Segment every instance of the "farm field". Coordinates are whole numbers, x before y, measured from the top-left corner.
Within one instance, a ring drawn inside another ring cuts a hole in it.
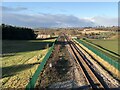
[[[100,31],[102,30],[95,30],[93,29],[89,31],[82,31],[80,32],[88,34],[93,33],[109,33],[109,31],[104,31],[106,30]]]
[[[120,43],[120,39],[119,41],[120,37],[120,33],[116,33],[116,34],[112,36],[108,39],[90,39],[88,40],[95,44],[100,46],[113,52],[120,55],[119,49]]]
[[[7,87],[14,88],[25,88],[25,87],[36,70],[38,66],[42,60],[54,41],[56,40],[54,39],[51,39],[47,40],[19,40],[21,41],[15,40],[3,40],[3,52],[2,50],[3,54],[2,59],[1,58],[2,64],[2,79],[0,79],[1,82],[2,80],[2,87],[5,88],[9,88]]]
[[[97,40],[93,39],[91,39],[89,40],[95,44],[99,45],[105,48],[118,54],[119,54],[118,52],[118,48],[119,44],[118,46],[118,40],[117,39],[111,40],[99,40],[95,39]]]

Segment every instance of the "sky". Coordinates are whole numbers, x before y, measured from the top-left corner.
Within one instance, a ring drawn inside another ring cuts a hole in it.
[[[12,25],[29,27],[33,28],[46,27],[75,27],[98,26],[100,25],[105,26],[116,26],[118,23],[118,3],[116,2],[4,2],[0,7],[1,9],[2,7],[2,23],[4,23]]]

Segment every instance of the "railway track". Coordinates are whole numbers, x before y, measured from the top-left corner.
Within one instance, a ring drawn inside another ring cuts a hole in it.
[[[118,80],[114,77],[111,75],[110,71],[109,71],[101,64],[93,57],[95,56],[93,56],[89,53],[87,52],[89,51],[85,50],[81,45],[80,47],[80,44],[73,40],[73,41],[79,48],[82,52],[84,52],[85,55],[89,58],[88,63],[89,63],[93,66],[91,67],[94,68],[95,71],[98,72],[98,73],[101,77],[103,80],[104,81],[106,82],[106,87],[111,88],[117,88],[115,89],[119,88],[120,90],[119,86],[120,88],[119,80]],[[93,64],[94,65],[92,65],[92,64]]]
[[[102,81],[100,79],[96,72],[92,69],[91,65],[88,61],[86,57],[79,49],[75,44],[75,43],[70,40],[67,36],[65,36],[67,41],[69,44],[76,58],[76,62],[78,62],[79,66],[82,71],[87,83],[88,83],[89,86],[90,84],[90,88],[93,89],[101,89],[105,90],[105,88],[108,88],[106,84]]]
[[[54,51],[51,57],[48,61],[49,61],[46,66],[44,72],[43,76],[42,74],[41,77],[40,82],[38,86],[40,87],[57,88],[71,88],[76,89],[95,90],[100,89],[104,90],[113,89],[115,87],[119,90],[119,87],[115,86],[116,85],[117,85],[116,83],[114,84],[114,80],[110,80],[108,75],[105,74],[107,73],[103,73],[103,69],[98,68],[99,66],[94,61],[88,54],[89,54],[87,51],[86,53],[84,48],[79,46],[75,41],[71,39],[67,36],[65,34],[60,36],[58,41],[56,44],[55,50]],[[52,68],[49,68],[50,63],[52,63]],[[47,76],[49,76],[49,81],[47,81]],[[72,80],[68,83],[65,82],[67,81]],[[66,61],[70,63],[69,64],[65,63]],[[64,63],[59,63],[62,61]],[[66,51],[65,49],[66,47]]]

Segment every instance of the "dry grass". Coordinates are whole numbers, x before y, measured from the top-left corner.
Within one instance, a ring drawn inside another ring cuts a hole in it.
[[[115,76],[119,78],[120,80],[120,71],[118,70],[107,62],[94,53],[90,50],[81,44],[79,43],[81,47],[85,49],[87,52],[88,50],[88,54],[89,53],[102,65]]]
[[[96,30],[92,30],[88,31],[84,32],[86,31],[82,31],[80,32],[88,34],[93,33],[105,33],[110,31],[108,31]]]

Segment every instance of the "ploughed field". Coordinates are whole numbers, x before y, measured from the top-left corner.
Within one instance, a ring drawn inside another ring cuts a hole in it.
[[[0,59],[2,63],[2,67],[1,66],[0,68],[2,68],[2,80],[1,78],[0,81],[2,81],[2,88],[25,88],[29,81],[32,76],[36,70],[38,66],[44,57],[45,55],[48,51],[52,44],[55,40],[56,39],[51,39],[47,40],[3,40],[2,47],[2,55],[1,59]]]

